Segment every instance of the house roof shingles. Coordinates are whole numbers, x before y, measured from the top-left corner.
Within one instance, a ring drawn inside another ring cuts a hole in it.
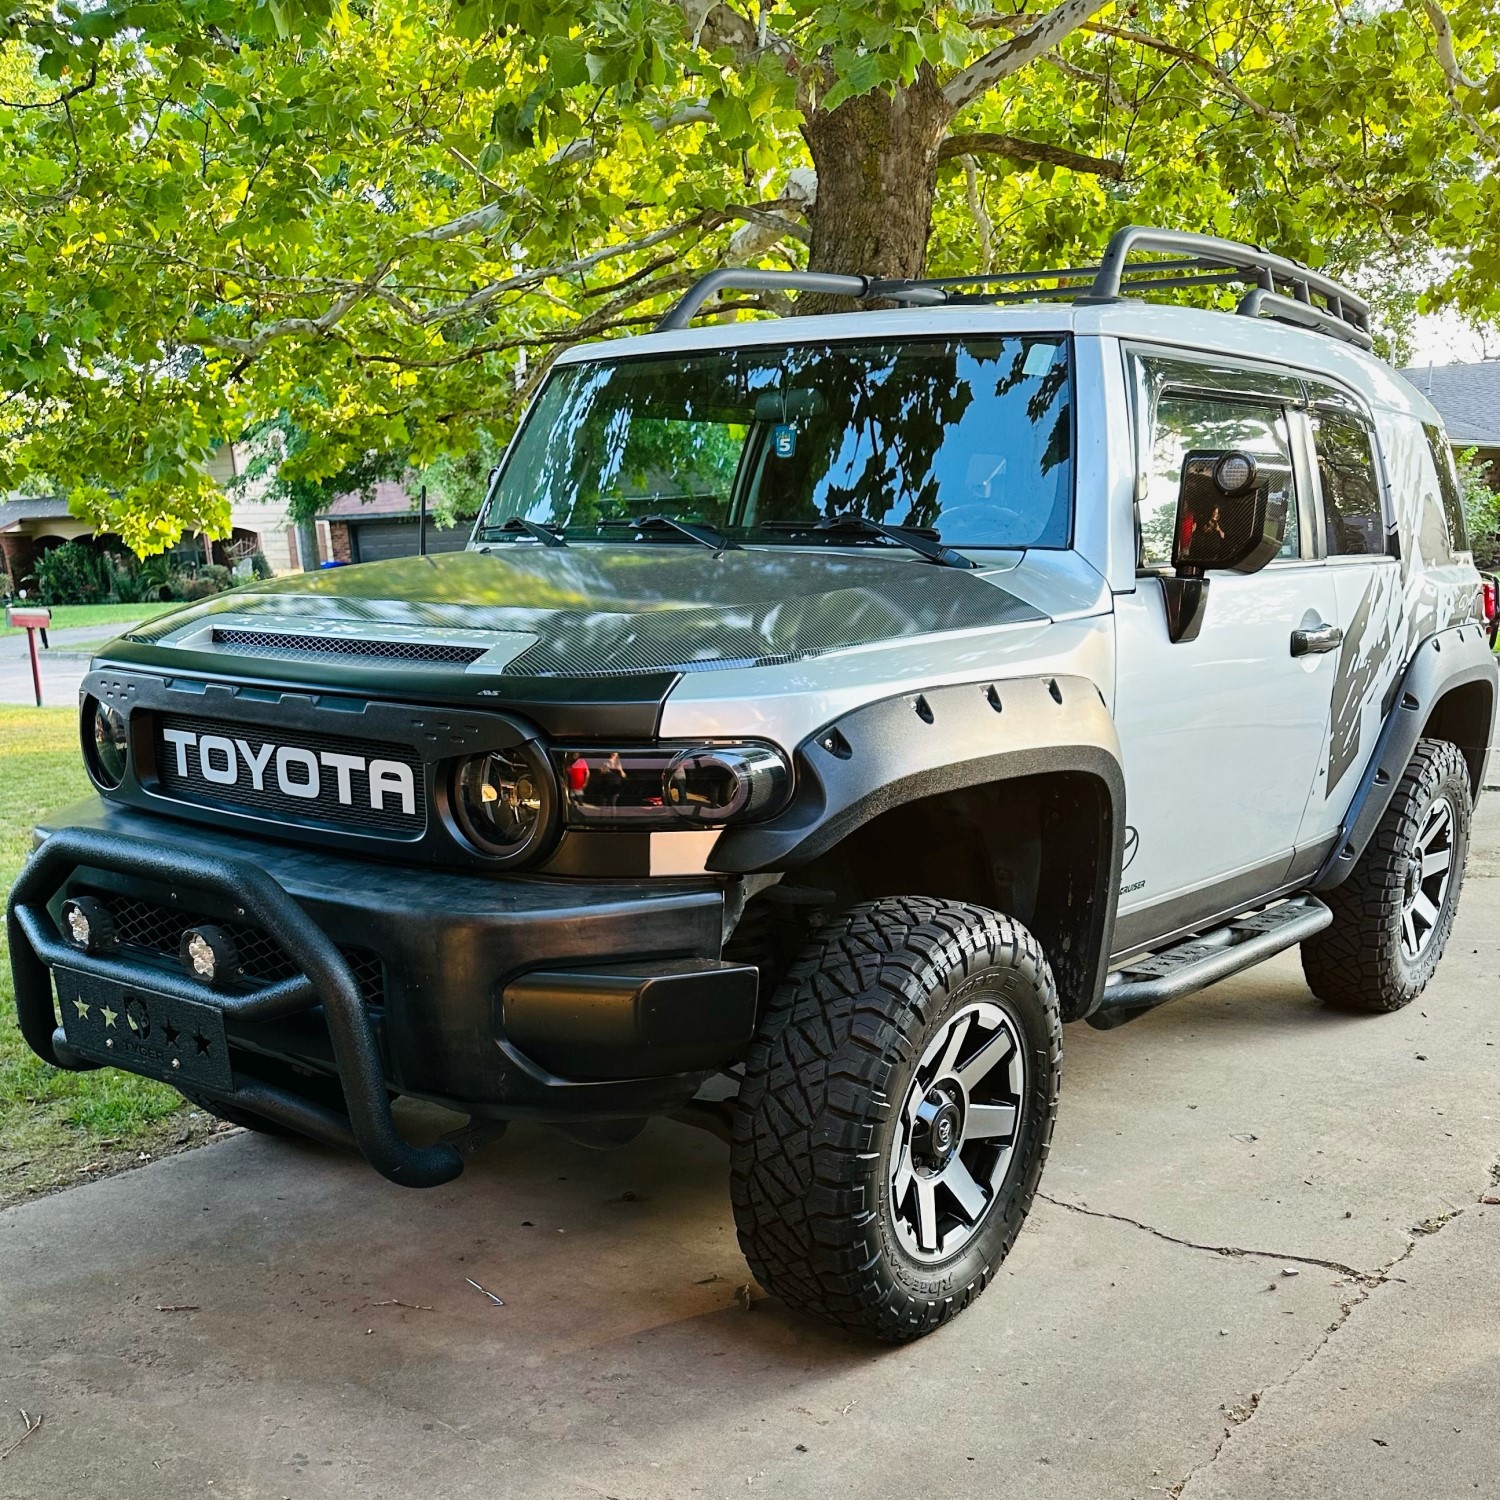
[[[69,518],[71,513],[66,498],[59,496],[14,496],[0,500],[0,531],[26,521],[60,519]]]
[[[1429,399],[1441,414],[1450,439],[1457,446],[1500,447],[1500,359],[1474,363],[1411,367],[1400,373]]]
[[[384,517],[416,517],[417,501],[400,482],[380,481],[374,484],[368,501],[362,491],[347,492],[336,497],[319,515],[320,520],[343,520]]]

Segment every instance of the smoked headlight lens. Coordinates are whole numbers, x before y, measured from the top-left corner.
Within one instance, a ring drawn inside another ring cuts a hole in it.
[[[112,791],[123,781],[128,758],[128,737],[125,715],[91,697],[84,700],[81,726],[87,767],[92,778],[101,790]]]
[[[467,757],[456,766],[453,806],[463,832],[482,852],[511,862],[535,852],[550,831],[553,804],[552,783],[544,762],[524,746]]]
[[[572,827],[622,827],[670,829],[687,825],[714,826],[768,816],[784,806],[791,784],[791,771],[781,752],[771,745],[752,743],[732,745],[669,745],[607,749],[561,749],[554,752],[554,762],[565,805],[565,821]]]

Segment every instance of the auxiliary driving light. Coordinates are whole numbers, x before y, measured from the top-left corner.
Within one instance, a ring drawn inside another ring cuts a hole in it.
[[[77,947],[85,951],[93,952],[114,947],[117,940],[113,919],[103,903],[93,897],[81,896],[67,899],[63,902],[60,915],[63,935]]]
[[[230,982],[238,975],[239,969],[237,950],[229,934],[217,926],[204,925],[191,928],[184,932],[181,945],[181,959],[189,974],[211,985]]]

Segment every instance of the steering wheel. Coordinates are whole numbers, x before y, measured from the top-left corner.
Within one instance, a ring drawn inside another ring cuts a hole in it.
[[[948,535],[950,525],[967,523],[965,528],[986,539],[995,534],[1024,537],[1036,528],[1031,519],[1013,509],[985,501],[972,501],[960,505],[943,508],[935,523],[949,545],[964,545],[964,543],[954,543]],[[1022,540],[1010,542],[997,542],[996,545],[1015,546],[1026,545]]]

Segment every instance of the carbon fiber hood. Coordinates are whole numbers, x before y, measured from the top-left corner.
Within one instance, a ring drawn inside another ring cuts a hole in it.
[[[937,633],[1042,621],[1048,617],[1000,586],[1005,574],[943,568],[901,555],[786,547],[731,551],[717,557],[695,544],[575,544],[565,549],[518,542],[489,549],[331,569],[254,585],[157,620],[123,638],[133,663],[187,666],[185,656],[217,658],[218,671],[233,670],[227,657],[255,661],[263,676],[267,658],[317,665],[414,668],[426,663],[515,679],[571,679],[704,671],[791,661],[852,647]]]

